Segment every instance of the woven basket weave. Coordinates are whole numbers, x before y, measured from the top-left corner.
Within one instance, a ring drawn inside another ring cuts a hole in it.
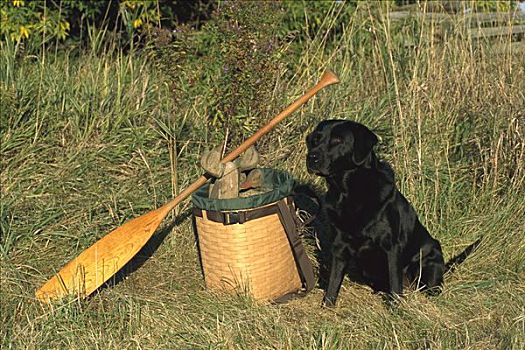
[[[302,287],[301,279],[288,237],[278,214],[274,213],[241,223],[227,224],[209,219],[209,212],[202,208],[198,208],[200,215],[194,215],[201,261],[206,287],[213,290],[224,291],[232,293],[247,294],[258,300],[274,300],[291,293],[299,291]],[[242,209],[244,213],[276,205],[276,201],[254,208]],[[228,210],[220,210],[221,213],[228,213]],[[194,200],[194,205],[202,203]],[[201,194],[207,192],[203,190]]]
[[[208,220],[203,210],[203,217],[195,217],[197,231],[198,233],[202,267],[207,288],[224,291],[249,294],[259,300],[272,300],[297,291],[301,288],[302,284],[286,233],[277,214],[274,214],[239,224],[226,225]]]

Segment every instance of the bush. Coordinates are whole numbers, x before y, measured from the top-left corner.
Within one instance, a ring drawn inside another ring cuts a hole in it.
[[[206,13],[210,11],[210,5],[201,1],[194,2],[162,0],[117,0],[95,1],[73,0],[56,2],[48,0],[44,1],[2,0],[0,4],[1,22],[1,40],[11,40],[18,43],[24,42],[25,46],[32,48],[38,48],[43,44],[64,42],[67,38],[75,47],[84,39],[89,37],[88,28],[95,28],[101,30],[112,30],[120,40],[120,46],[131,45],[138,35],[160,26],[174,26],[176,22],[197,22],[206,17]]]
[[[245,133],[250,134],[259,126],[271,107],[272,95],[275,82],[285,63],[285,50],[278,39],[278,31],[283,12],[276,2],[224,2],[214,10],[210,19],[198,32],[184,25],[176,28],[175,35],[159,29],[156,34],[156,57],[172,84],[173,95],[177,108],[185,109],[199,97],[207,100],[210,109],[205,112],[209,121],[213,127],[223,131],[219,134],[221,140],[227,132],[233,144],[239,144]]]
[[[106,4],[103,2],[92,2],[88,5],[84,1],[78,0],[57,3],[49,1],[25,1],[19,0],[5,1],[0,2],[1,22],[1,27],[0,32],[5,40],[6,37],[17,42],[28,40],[32,40],[36,41],[37,45],[46,43],[52,40],[64,40],[69,36],[71,28],[71,22],[75,22],[75,18],[90,18],[100,14]]]

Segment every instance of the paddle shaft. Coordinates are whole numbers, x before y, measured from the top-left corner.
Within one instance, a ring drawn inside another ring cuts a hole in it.
[[[332,71],[326,71],[318,83],[271,120],[268,124],[259,129],[256,133],[246,140],[239,146],[223,158],[220,162],[224,163],[232,161],[254,144],[262,137],[269,132],[279,123],[285,118],[291,114],[310,99],[319,91],[325,87],[339,82],[337,77]],[[190,195],[204,185],[210,179],[205,175],[203,175],[184,190],[176,197],[163,206],[169,212]]]

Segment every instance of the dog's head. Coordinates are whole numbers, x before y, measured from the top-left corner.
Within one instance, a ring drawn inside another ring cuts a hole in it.
[[[370,155],[374,146],[378,140],[375,134],[365,126],[356,122],[344,120],[327,120],[319,123],[315,129],[307,136],[306,141],[308,150],[306,164],[309,172],[320,176],[330,176],[338,173],[355,169],[363,165]]]

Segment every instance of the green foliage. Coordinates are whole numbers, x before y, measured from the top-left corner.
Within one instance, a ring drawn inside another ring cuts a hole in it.
[[[213,84],[212,92],[215,99],[212,104],[216,106],[211,112],[213,119],[228,127],[233,131],[237,130],[250,133],[264,121],[271,107],[272,94],[275,81],[279,74],[283,64],[282,56],[283,52],[277,40],[277,31],[282,15],[274,2],[262,2],[247,4],[231,2],[226,2],[216,10],[213,21],[203,27],[203,31],[208,32],[210,37],[204,38],[204,44],[210,49],[207,53],[208,64],[214,61],[219,71]],[[233,134],[236,143],[246,136]]]
[[[11,118],[16,112],[16,94],[14,90],[5,84],[0,84],[0,100],[1,104],[0,113],[0,133],[7,129],[11,122],[12,122]]]
[[[0,3],[1,21],[1,28],[0,32],[3,40],[9,39],[16,42],[29,42],[32,47],[38,47],[43,44],[54,41],[64,41],[71,37],[76,44],[84,33],[81,31],[94,26],[99,26],[101,30],[110,25],[118,31],[123,31],[126,38],[132,38],[135,33],[160,24],[160,13],[159,0],[117,0],[95,1],[74,0],[61,2],[37,0],[33,1],[11,0],[4,0]]]
[[[281,4],[286,14],[280,27],[280,32],[281,36],[291,36],[297,41],[301,43],[315,36],[323,26],[329,15],[335,21],[331,26],[330,32],[323,34],[328,35],[332,38],[336,37],[342,33],[344,26],[348,24],[351,16],[355,10],[359,0],[339,1],[315,1],[301,0],[297,1],[291,0],[284,0]]]
[[[474,8],[479,11],[484,12],[500,12],[509,11],[513,9],[518,5],[518,1],[514,0],[508,0],[504,1],[500,0],[478,0],[473,2]]]
[[[119,10],[121,17],[121,19],[127,31],[128,37],[132,37],[134,31],[143,28],[150,29],[151,27],[160,25],[160,21],[161,15],[159,5],[159,0],[152,1],[150,0],[120,0],[119,6]]]
[[[63,40],[69,35],[70,27],[70,23],[67,19],[68,15],[72,9],[82,6],[82,1],[76,1],[66,2],[67,5],[63,8],[52,4],[50,8],[45,1],[4,0],[0,3],[1,23],[0,35],[7,36],[12,40],[17,42],[31,38],[36,37],[43,43],[56,38]]]
[[[228,2],[223,3],[215,9],[210,20],[197,32],[185,26],[179,26],[173,36],[165,31],[157,31],[157,60],[172,82],[173,94],[177,108],[184,107],[195,102],[195,98],[200,97],[208,101],[207,117],[212,126],[230,134],[232,143],[237,144],[258,127],[265,119],[272,107],[272,95],[275,82],[285,63],[284,58],[285,52],[278,39],[278,30],[282,13],[276,2]]]

